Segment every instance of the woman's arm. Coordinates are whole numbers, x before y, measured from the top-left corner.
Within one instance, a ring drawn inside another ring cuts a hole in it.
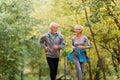
[[[91,48],[91,46],[90,42],[86,36],[85,37],[85,41],[86,45],[85,48],[87,49]]]

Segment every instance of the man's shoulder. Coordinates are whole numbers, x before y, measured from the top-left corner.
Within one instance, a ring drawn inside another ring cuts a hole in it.
[[[49,36],[48,33],[43,34],[40,38],[40,39],[44,39],[48,37]]]
[[[57,32],[57,34],[59,37],[63,37],[63,35],[61,33]]]
[[[49,34],[50,33],[47,33],[43,34],[43,36],[48,36]]]

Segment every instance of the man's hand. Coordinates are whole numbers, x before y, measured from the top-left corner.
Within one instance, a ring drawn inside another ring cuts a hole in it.
[[[49,51],[49,48],[47,47],[44,48],[46,53],[47,52]]]
[[[55,46],[54,44],[53,49],[57,51],[58,49],[59,51],[59,48],[56,44]]]

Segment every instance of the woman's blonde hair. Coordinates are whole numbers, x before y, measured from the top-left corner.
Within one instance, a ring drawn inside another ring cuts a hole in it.
[[[79,29],[83,31],[84,27],[83,29],[83,26],[79,25],[75,25],[74,29]]]

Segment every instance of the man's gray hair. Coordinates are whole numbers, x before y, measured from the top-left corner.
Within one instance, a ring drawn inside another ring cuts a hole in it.
[[[58,27],[58,24],[54,22],[51,22],[50,24],[50,28],[54,26]]]

